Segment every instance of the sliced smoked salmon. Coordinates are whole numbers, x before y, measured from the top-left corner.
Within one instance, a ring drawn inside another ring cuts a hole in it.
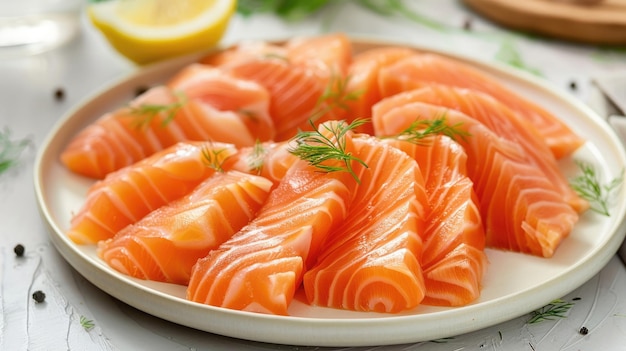
[[[213,164],[218,165],[226,158],[236,153],[236,148],[230,144],[202,142],[190,143],[181,142],[154,154],[136,163],[111,173],[106,177],[91,186],[81,207],[73,216],[67,236],[77,244],[94,244],[101,240],[109,239],[126,226],[136,222],[152,211],[191,192],[199,184],[215,172],[215,167],[209,167]]]
[[[359,97],[346,101],[349,111],[346,117],[349,121],[359,118],[371,118],[371,107],[382,98],[379,86],[378,77],[379,70],[383,67],[390,65],[404,58],[415,54],[414,50],[408,48],[391,46],[372,49],[356,54],[348,68],[347,77],[347,85],[346,89],[348,93]],[[373,127],[370,122],[360,127],[357,131],[373,135]]]
[[[523,148],[531,162],[543,171],[546,176],[556,187],[569,204],[579,213],[588,209],[589,203],[578,195],[571,187],[568,181],[559,168],[558,163],[539,131],[527,122],[516,112],[488,95],[475,90],[459,88],[442,85],[431,85],[426,87],[407,91],[396,94],[380,102],[377,106],[379,113],[384,113],[384,110],[403,104],[414,102],[422,102],[441,106],[460,111],[480,122],[501,137],[506,138],[517,143]]]
[[[180,72],[178,76],[172,79],[171,86],[158,86],[150,89],[133,100],[128,107],[122,107],[104,115],[78,133],[70,142],[61,154],[61,161],[71,170],[80,174],[99,179],[103,178],[108,173],[129,165],[181,141],[205,141],[226,142],[242,146],[252,146],[257,140],[264,141],[269,140],[275,135],[268,112],[270,98],[266,89],[257,84],[230,76],[223,72],[203,68],[199,65],[193,65]]]
[[[195,188],[192,192],[153,211],[135,223],[127,226],[110,239],[98,243],[98,255],[113,268],[123,273],[136,278],[184,285],[188,283],[192,268],[198,259],[206,256],[210,250],[216,248],[251,220],[266,200],[272,185],[271,181],[261,177],[235,171],[215,173]]]
[[[289,151],[294,146],[286,141],[281,142],[273,142],[257,143],[255,146],[240,148],[237,153],[224,162],[224,169],[233,170],[252,174],[259,175],[270,180],[277,186],[290,168],[290,167],[300,159]]]
[[[420,263],[422,251],[422,235],[429,206],[422,176],[415,160],[403,152],[372,137],[353,138],[355,151],[348,150],[368,165],[355,164],[354,171],[360,182],[353,191],[350,210],[346,218],[337,229],[331,232],[317,259],[317,263],[304,274],[303,286],[308,300],[312,305],[359,311],[368,311],[396,313],[417,307],[426,293]]]
[[[349,192],[345,182],[351,180],[346,173],[324,174],[301,161],[291,168],[278,187],[273,191],[255,219],[228,240],[199,261],[193,268],[187,295],[190,300],[206,304],[241,310],[285,315],[295,292],[299,286],[308,260],[313,260],[329,232],[343,220],[347,211]]]
[[[380,70],[380,86],[383,96],[387,97],[403,91],[410,90],[433,84],[441,84],[473,89],[489,94],[502,103],[523,115],[527,122],[534,126],[544,138],[554,155],[558,159],[570,155],[584,143],[584,139],[575,134],[564,122],[542,107],[507,88],[496,79],[474,67],[457,60],[430,53],[417,54],[399,61]]]
[[[480,210],[486,233],[486,246],[531,254],[543,257],[551,257],[558,246],[570,233],[574,225],[579,219],[578,214],[567,202],[542,171],[529,161],[524,149],[517,143],[498,136],[478,121],[460,112],[443,107],[419,102],[398,105],[379,114],[374,106],[374,124],[381,127],[375,132],[382,137],[402,133],[413,125],[416,120],[433,120],[442,119],[449,125],[454,126],[469,136],[458,139],[468,156],[468,173],[480,202]]]
[[[482,279],[487,268],[488,260],[484,251],[485,243],[485,234],[479,209],[478,199],[473,189],[473,184],[467,175],[467,155],[460,145],[447,136],[439,135],[430,137],[418,144],[406,140],[394,139],[384,139],[385,142],[400,149],[416,160],[423,175],[430,208],[429,215],[426,219],[426,228],[421,235],[424,243],[421,259],[421,265],[425,283],[426,292],[422,305],[462,306],[474,301],[480,296]]]
[[[351,191],[356,182],[348,172],[325,172],[301,159],[291,167],[278,186],[271,193],[255,219],[219,247],[211,252],[194,266],[187,292],[187,299],[205,304],[255,312],[285,315],[295,292],[300,286],[305,270],[313,264],[328,234],[343,221],[348,211]],[[335,131],[330,124],[327,129],[320,127],[322,133]],[[326,137],[336,143],[340,142],[330,133]],[[350,149],[350,139],[340,141]],[[327,165],[339,165],[339,161],[329,160]]]

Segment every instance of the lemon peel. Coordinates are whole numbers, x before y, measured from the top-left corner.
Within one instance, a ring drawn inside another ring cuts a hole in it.
[[[119,53],[137,64],[145,64],[214,47],[221,39],[236,8],[236,0],[111,0],[92,4],[88,8],[88,16],[93,24]]]

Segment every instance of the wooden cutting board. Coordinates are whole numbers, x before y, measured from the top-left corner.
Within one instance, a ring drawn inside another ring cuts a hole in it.
[[[610,0],[598,1],[594,4],[580,4],[573,0],[462,0],[468,7],[487,18],[501,25],[515,29],[545,35],[551,37],[590,44],[613,45],[626,45],[626,0]]]

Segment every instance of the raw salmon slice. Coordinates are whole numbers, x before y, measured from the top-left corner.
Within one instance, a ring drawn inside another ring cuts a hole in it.
[[[275,132],[273,122],[269,114],[270,97],[268,92],[263,86],[251,81],[238,79],[218,68],[199,64],[192,64],[182,70],[168,82],[168,87],[176,92],[182,92],[190,103],[189,110],[185,131],[191,140],[212,140],[232,143],[239,146],[252,146],[256,140],[263,141],[273,140]],[[211,116],[215,113],[211,110],[216,110],[233,120],[229,123],[223,119],[215,121],[211,120]],[[245,141],[237,142],[236,134],[245,134]],[[224,135],[223,131],[231,131]],[[205,109],[209,113],[202,113]],[[214,131],[221,128],[219,132]]]
[[[294,146],[286,140],[282,142],[272,142],[258,143],[254,146],[250,147],[239,148],[237,153],[224,162],[224,169],[235,170],[242,172],[259,175],[272,181],[275,188],[286,174],[291,166],[300,159],[289,151]]]
[[[194,266],[188,288],[187,296],[190,300],[206,304],[241,310],[286,315],[287,309],[300,282],[309,257],[314,257],[329,231],[345,218],[349,192],[344,182],[335,176],[319,172],[300,162],[293,166],[278,187],[273,191],[255,219],[218,248],[212,251]]]
[[[348,94],[352,94],[359,97],[356,99],[346,101],[350,113],[346,116],[349,122],[357,118],[371,118],[371,109],[374,104],[381,100],[382,96],[379,88],[378,75],[381,68],[392,64],[402,59],[415,54],[415,50],[399,47],[383,47],[368,50],[355,55],[348,69],[347,76],[347,88]],[[361,126],[357,131],[373,135],[374,131],[372,124],[369,123]]]
[[[403,91],[410,90],[433,84],[441,84],[477,90],[488,94],[524,116],[526,120],[538,130],[546,141],[550,149],[557,159],[570,155],[583,144],[584,140],[574,133],[566,124],[551,113],[533,102],[508,89],[494,78],[467,64],[435,54],[417,54],[384,68],[380,72],[380,88],[384,96],[390,96]]]
[[[249,60],[235,66],[225,68],[228,72],[242,79],[252,80],[265,87],[270,92],[270,112],[276,131],[275,141],[282,141],[287,140],[295,135],[299,127],[307,125],[309,119],[321,109],[319,103],[327,83],[321,80],[312,73],[303,68],[293,66],[284,60],[273,58]]]
[[[348,71],[348,67],[352,59],[352,46],[349,39],[345,34],[338,33],[329,34],[309,37],[309,36],[296,37],[286,42],[285,46],[287,59],[291,64],[308,68],[324,81],[330,80],[332,76],[337,76],[344,77]]]
[[[543,257],[551,257],[563,239],[568,236],[579,217],[577,212],[565,201],[556,187],[549,180],[542,171],[529,161],[525,152],[519,144],[498,136],[481,123],[460,112],[443,107],[417,102],[400,105],[383,114],[378,114],[374,108],[374,124],[382,128],[375,133],[382,136],[398,134],[410,127],[417,120],[423,119],[432,120],[444,118],[447,124],[465,132],[470,136],[457,140],[463,147],[468,156],[468,173],[480,202],[480,210],[484,223],[486,235],[486,246],[531,254]]]
[[[66,235],[77,244],[94,244],[101,240],[109,239],[126,226],[136,222],[152,211],[191,192],[199,184],[215,172],[215,168],[208,167],[207,162],[218,164],[237,151],[233,145],[217,143],[187,143],[181,142],[154,154],[136,163],[111,173],[102,180],[96,182],[89,189],[84,203],[73,217]]]
[[[424,283],[419,261],[422,251],[422,235],[428,204],[421,173],[415,161],[402,151],[382,143],[374,137],[354,138],[355,151],[349,151],[366,163],[368,168],[358,164],[353,168],[361,182],[353,192],[350,210],[346,218],[337,229],[331,232],[318,257],[317,263],[304,275],[303,285],[308,301],[313,305],[349,310],[394,313],[414,308],[420,304],[425,293]]]
[[[328,234],[345,218],[349,206],[350,190],[355,181],[348,172],[325,173],[301,160],[291,167],[276,189],[271,192],[269,198],[256,217],[248,225],[202,259],[194,266],[187,292],[187,299],[201,303],[240,310],[281,315],[286,315],[288,307],[301,283],[305,269],[311,266]]]
[[[265,88],[253,82],[236,78],[216,69],[196,64],[187,67],[180,72],[165,86],[154,87],[132,101],[130,107],[120,108],[105,115],[81,131],[70,143],[62,153],[61,160],[71,170],[80,174],[100,179],[110,172],[129,165],[178,142],[185,141],[210,141],[231,143],[237,146],[252,146],[257,140],[264,141],[271,140],[274,135],[274,128],[269,113],[270,96]]]
[[[258,176],[233,171],[224,173],[220,172],[214,174],[195,188],[191,193],[153,211],[135,223],[127,226],[110,239],[98,243],[98,255],[113,268],[125,274],[136,278],[184,285],[188,284],[192,268],[198,259],[206,256],[210,250],[216,248],[251,220],[266,200],[272,185],[271,181]]]
[[[530,125],[516,112],[489,95],[475,90],[465,89],[442,85],[431,85],[426,87],[399,93],[380,102],[377,107],[381,113],[400,104],[415,102],[422,102],[442,106],[462,112],[480,122],[498,135],[517,143],[523,148],[531,162],[543,171],[548,178],[556,187],[564,198],[579,214],[589,208],[589,203],[583,199],[570,187],[569,182],[559,168],[558,163],[545,141],[537,129]]]
[[[104,115],[78,133],[61,153],[60,160],[73,172],[93,178],[100,179],[111,172],[130,165],[148,156],[186,139],[185,133],[175,121],[177,115],[181,113],[178,107],[179,99],[166,87],[159,86],[149,90],[132,101],[129,107],[120,108]],[[163,106],[163,113],[140,113],[133,109],[142,106]]]
[[[208,65],[224,67],[230,65],[237,65],[248,60],[255,60],[259,58],[281,58],[286,59],[287,55],[286,48],[282,45],[275,44],[260,40],[247,40],[249,41],[244,41],[225,50],[221,50],[210,54],[199,60],[199,63]]]
[[[473,184],[467,175],[467,155],[461,146],[447,136],[440,135],[431,137],[419,144],[399,139],[385,139],[385,142],[400,149],[417,161],[423,175],[430,208],[426,229],[421,234],[424,242],[421,260],[426,292],[422,305],[461,306],[469,304],[480,296],[482,279],[489,260],[484,252],[485,242],[485,234],[479,209],[478,199],[473,189]]]

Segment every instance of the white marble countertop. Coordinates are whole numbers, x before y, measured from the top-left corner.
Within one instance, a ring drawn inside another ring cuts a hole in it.
[[[312,350],[321,348],[265,344],[218,336],[177,325],[151,316],[126,305],[107,295],[84,279],[66,263],[52,245],[38,211],[33,186],[34,163],[37,150],[54,124],[73,107],[109,82],[134,72],[138,68],[114,52],[83,17],[80,36],[66,46],[38,56],[0,61],[0,127],[10,130],[12,138],[29,138],[33,144],[20,155],[18,165],[0,175],[0,350],[225,350],[236,349],[259,350]],[[297,23],[286,23],[270,14],[246,18],[235,16],[224,39],[226,43],[249,38],[270,38],[335,31],[363,35],[369,34],[454,51],[479,59],[491,61],[504,60],[535,72],[556,88],[604,111],[596,102],[592,77],[626,69],[626,51],[604,49],[512,34],[481,19],[454,0],[410,2],[415,12],[431,19],[440,19],[445,29],[434,29],[417,20],[401,16],[385,17],[372,13],[350,2],[339,2],[317,16]],[[427,350],[623,350],[626,340],[626,268],[616,255],[596,276],[564,298],[577,301],[566,317],[529,326],[525,316],[485,329],[435,342],[359,349]],[[46,293],[46,305],[34,303],[31,294],[40,289]],[[25,256],[18,259],[12,250],[19,243],[25,247]],[[578,332],[583,326],[589,330],[586,336]],[[63,91],[63,98],[54,97],[59,89]]]

